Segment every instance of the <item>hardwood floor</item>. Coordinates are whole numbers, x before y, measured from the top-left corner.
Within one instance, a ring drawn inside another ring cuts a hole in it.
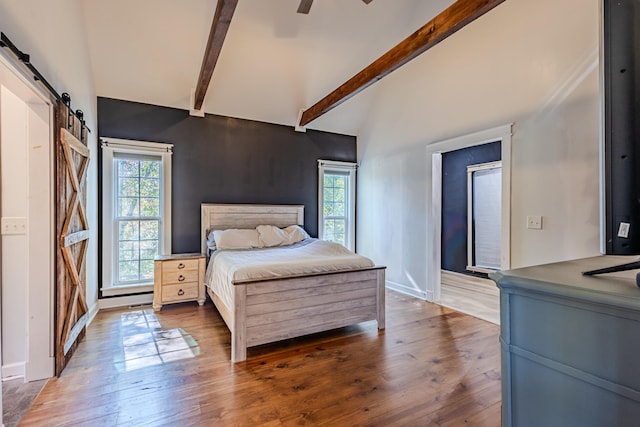
[[[475,277],[448,271],[442,270],[441,283],[441,296],[439,304],[453,309],[496,324],[500,323],[500,294],[496,284],[492,280]]]
[[[25,383],[23,378],[19,378],[2,382],[2,410],[3,414],[2,421],[4,427],[16,427],[23,415],[29,408],[48,380],[39,380]]]
[[[387,290],[387,329],[379,333],[373,322],[250,349],[247,362],[230,363],[230,333],[209,300],[203,307],[190,303],[165,307],[155,315],[150,308],[100,312],[88,329],[86,337],[60,378],[50,380],[23,419],[21,425],[209,425],[236,426],[341,425],[498,426],[500,422],[500,371],[498,326],[438,305],[432,304]]]

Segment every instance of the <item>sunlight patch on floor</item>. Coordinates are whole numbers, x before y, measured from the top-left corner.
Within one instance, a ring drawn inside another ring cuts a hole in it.
[[[123,372],[194,357],[200,353],[199,345],[193,337],[180,328],[163,330],[160,323],[152,310],[140,310],[121,314],[120,325],[122,336],[122,352],[114,359],[114,364],[119,371]]]

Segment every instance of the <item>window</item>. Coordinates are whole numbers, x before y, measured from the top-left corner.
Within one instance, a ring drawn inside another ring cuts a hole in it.
[[[156,255],[171,253],[170,241],[171,231],[170,225],[171,175],[171,165],[172,145],[165,144],[104,138],[102,143],[103,189],[103,280],[102,289],[103,295],[118,295],[152,290],[154,271],[154,259]]]
[[[501,269],[501,234],[502,224],[501,220],[502,204],[502,166],[501,161],[467,166],[468,185],[468,270],[485,273]]]
[[[319,160],[319,235],[321,239],[337,242],[352,250],[355,250],[355,189],[356,169],[357,165],[353,163]]]

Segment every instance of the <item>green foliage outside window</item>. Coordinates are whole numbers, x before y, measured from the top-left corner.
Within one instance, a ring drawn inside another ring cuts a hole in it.
[[[118,282],[122,283],[142,281],[153,279],[153,266],[154,258],[158,254],[160,234],[160,161],[156,160],[124,159],[120,158],[116,160],[117,180],[117,197],[118,249]]]
[[[346,210],[347,206],[346,200],[347,196],[347,176],[340,174],[333,174],[325,173],[323,185],[323,202],[324,228],[324,239],[336,242],[345,245],[346,243],[346,220],[347,214]]]

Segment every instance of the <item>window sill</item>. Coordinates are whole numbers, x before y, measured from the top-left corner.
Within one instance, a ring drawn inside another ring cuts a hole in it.
[[[485,273],[487,274],[495,272],[500,270],[499,268],[495,269],[488,268],[475,266],[466,266],[466,270],[477,273]]]
[[[104,296],[117,296],[153,292],[154,288],[153,284],[145,284],[141,285],[127,285],[121,286],[105,287],[101,288],[102,294]]]

